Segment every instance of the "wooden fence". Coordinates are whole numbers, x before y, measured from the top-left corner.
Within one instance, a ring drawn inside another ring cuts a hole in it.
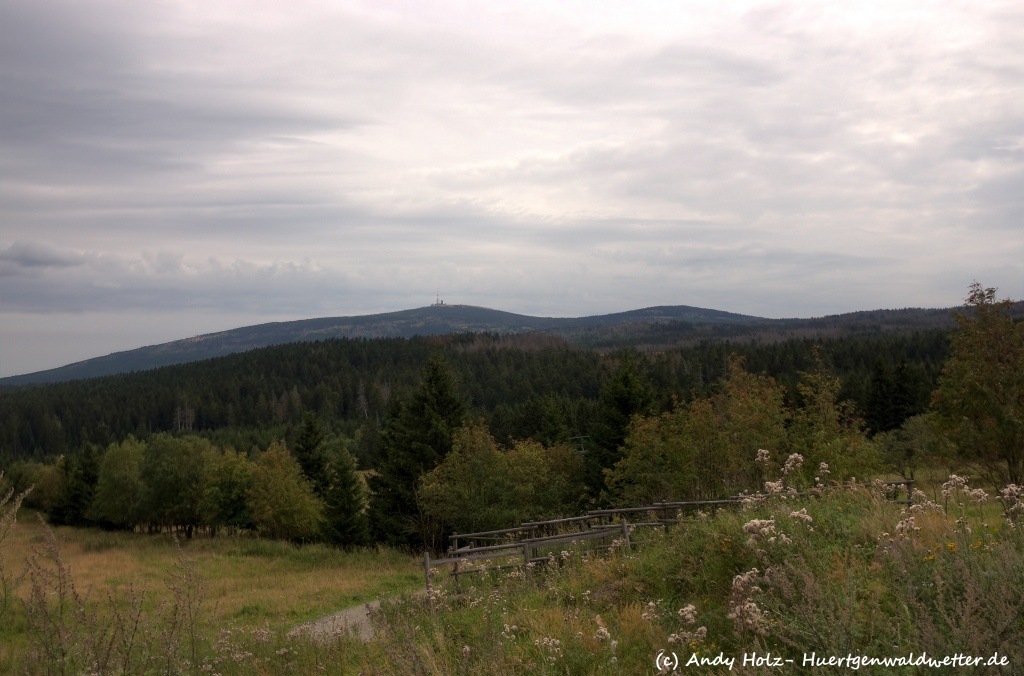
[[[451,573],[456,576],[468,572],[479,572],[478,568],[460,571],[460,565],[473,561],[503,558],[521,557],[521,561],[495,566],[488,569],[523,567],[525,574],[529,574],[529,564],[549,561],[549,556],[539,556],[540,548],[591,540],[621,537],[627,548],[631,546],[629,535],[631,529],[642,527],[661,527],[667,530],[681,520],[676,516],[683,510],[739,504],[748,497],[735,496],[727,499],[661,502],[643,506],[592,510],[581,516],[523,523],[517,527],[473,533],[454,533],[450,536],[451,544],[443,558],[432,558],[429,551],[424,551],[423,560],[416,565],[423,566],[427,591],[431,590],[431,567],[451,564]],[[893,503],[910,505],[913,501],[913,480],[883,481],[894,490]],[[896,499],[901,488],[906,491],[906,499]],[[640,516],[647,519],[632,521],[627,519]],[[796,494],[806,496],[807,492]],[[460,547],[459,542],[467,543]]]

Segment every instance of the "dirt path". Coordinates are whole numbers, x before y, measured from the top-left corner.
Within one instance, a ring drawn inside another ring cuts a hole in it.
[[[349,632],[366,642],[373,638],[373,629],[370,619],[370,612],[379,608],[379,601],[375,600],[361,605],[346,609],[307,623],[297,626],[294,631],[300,633],[305,633],[315,640],[329,640],[336,634],[340,632]]]

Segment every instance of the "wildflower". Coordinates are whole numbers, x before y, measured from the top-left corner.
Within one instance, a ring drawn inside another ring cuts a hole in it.
[[[944,497],[948,498],[961,488],[965,488],[968,484],[968,478],[952,474],[947,481],[942,484],[943,493]]]
[[[749,521],[743,526],[744,532],[754,535],[768,536],[775,533],[775,523],[774,518],[765,520],[756,519]]]
[[[562,653],[559,640],[552,637],[547,637],[535,640],[535,646],[536,646],[545,650],[553,655],[561,655]]]
[[[678,615],[685,625],[693,625],[696,621],[696,609],[691,603],[678,610]]]
[[[986,502],[989,496],[984,489],[979,488],[975,489],[966,489],[965,492],[971,501],[980,504]]]
[[[697,646],[705,640],[707,633],[707,628],[701,625],[696,631],[692,632],[681,631],[677,633],[670,634],[667,641],[671,644],[689,644],[692,648]]]
[[[909,516],[896,524],[895,530],[901,539],[919,533],[921,529],[916,525],[915,516]]]
[[[791,512],[790,517],[794,519],[798,519],[803,521],[807,523],[812,523],[813,519],[806,511],[806,506],[798,511]]]
[[[770,452],[766,449],[759,449],[757,452],[756,462],[765,465],[770,461]]]
[[[650,621],[658,619],[657,606],[661,603],[661,599],[657,603],[653,602],[649,602],[646,607],[646,612],[643,613],[641,617],[644,620]]]
[[[804,461],[803,456],[797,453],[793,453],[788,458],[783,468],[783,474],[788,475],[801,467]]]
[[[734,594],[742,595],[746,593],[760,592],[760,588],[754,585],[760,572],[756,567],[749,571],[740,575],[734,576],[732,587]]]
[[[767,616],[756,604],[753,600],[753,595],[761,591],[756,584],[759,573],[758,569],[754,568],[744,574],[735,576],[732,583],[731,608],[728,618],[733,620],[736,630],[741,633],[750,630],[762,635],[766,632],[767,624]]]
[[[766,634],[767,626],[767,618],[764,613],[753,600],[747,599],[732,607],[732,612],[728,613],[728,618],[733,620],[738,632],[749,630],[762,635]]]

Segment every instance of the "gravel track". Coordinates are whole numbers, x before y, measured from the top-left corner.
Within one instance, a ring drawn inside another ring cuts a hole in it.
[[[361,605],[352,607],[300,625],[293,630],[298,633],[304,633],[316,640],[327,641],[340,632],[348,632],[358,637],[365,642],[371,640],[374,634],[372,624],[370,620],[370,612],[379,608],[379,601],[375,600]]]

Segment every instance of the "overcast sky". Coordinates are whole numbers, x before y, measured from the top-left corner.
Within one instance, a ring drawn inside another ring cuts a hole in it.
[[[974,279],[1016,299],[1024,297],[1024,3],[1009,2],[748,2],[444,1],[0,0],[0,376],[30,372],[112,352],[265,321],[372,313],[426,306],[436,298],[533,315],[579,316],[661,305],[691,305],[769,317],[809,317],[863,309],[957,306]]]

